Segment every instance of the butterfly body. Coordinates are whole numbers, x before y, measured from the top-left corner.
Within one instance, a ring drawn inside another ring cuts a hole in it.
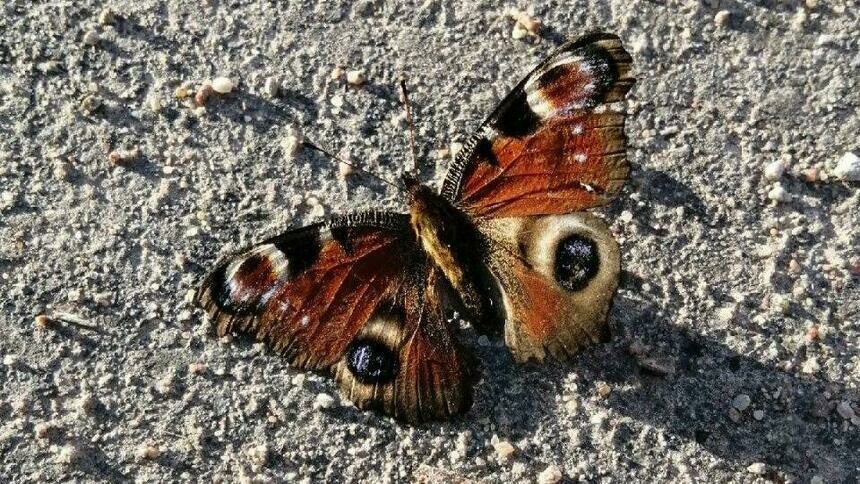
[[[199,288],[196,300],[212,319],[219,334],[249,332],[285,356],[294,368],[321,371],[333,375],[344,394],[360,408],[375,409],[409,423],[448,417],[469,409],[477,376],[476,360],[458,338],[459,325],[451,319],[457,313],[483,335],[501,335],[516,361],[568,358],[587,344],[606,338],[608,312],[620,273],[620,250],[604,221],[584,211],[606,203],[618,193],[628,173],[623,129],[624,115],[607,109],[611,103],[622,100],[634,80],[629,74],[630,59],[617,36],[597,32],[561,46],[512,90],[455,158],[440,192],[405,178],[407,213],[369,212],[344,215],[278,235],[218,262]]]
[[[410,222],[418,242],[431,263],[439,268],[458,295],[462,308],[478,330],[485,334],[497,334],[499,325],[487,320],[498,318],[492,308],[492,297],[494,285],[489,274],[480,262],[489,242],[483,238],[475,225],[464,212],[426,185],[410,185],[407,198],[410,214]]]

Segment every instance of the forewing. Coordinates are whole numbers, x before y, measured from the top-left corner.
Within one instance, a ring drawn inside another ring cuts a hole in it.
[[[458,154],[443,185],[442,194],[474,217],[506,217],[571,213],[604,204],[619,192],[628,174],[623,113],[609,112],[607,104],[622,100],[635,80],[629,75],[631,59],[616,35],[597,32],[562,46],[518,84],[483,124],[480,130]]]
[[[219,263],[203,282],[197,294],[197,304],[205,309],[215,324],[219,335],[235,332],[251,333],[287,357],[291,364],[299,368],[325,369],[337,362],[350,342],[368,320],[383,299],[395,293],[404,282],[404,270],[420,255],[409,235],[406,216],[397,214],[361,214],[286,232]]]
[[[595,216],[585,213],[566,215],[517,218],[484,219],[479,222],[479,229],[491,242],[491,248],[486,257],[486,264],[498,283],[501,293],[505,341],[517,361],[543,360],[547,355],[565,359],[576,353],[586,344],[603,340],[607,334],[607,314],[617,286],[620,269],[619,247],[604,223]]]

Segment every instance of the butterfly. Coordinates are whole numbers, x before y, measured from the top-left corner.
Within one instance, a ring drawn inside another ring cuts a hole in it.
[[[408,213],[372,211],[341,215],[277,235],[218,262],[202,283],[194,299],[217,328],[217,334],[249,333],[283,355],[293,368],[332,374],[343,394],[359,408],[376,410],[408,423],[444,419],[470,409],[478,376],[476,359],[462,342],[455,313],[468,320],[479,334],[501,336],[516,361],[568,358],[586,345],[607,338],[607,317],[620,272],[620,250],[605,222],[585,210],[606,204],[619,193],[628,175],[623,113],[611,111],[609,104],[622,101],[635,80],[630,74],[631,60],[617,35],[596,32],[562,45],[514,87],[455,156],[439,193],[409,177],[404,177]]]

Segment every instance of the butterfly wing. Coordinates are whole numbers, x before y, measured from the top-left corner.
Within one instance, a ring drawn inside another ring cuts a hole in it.
[[[620,269],[620,254],[618,245],[605,224],[598,218],[585,212],[565,215],[482,219],[477,228],[491,240],[484,261],[499,284],[504,316],[504,335],[506,343],[517,361],[542,360],[548,355],[561,359],[571,356],[588,343],[602,341],[607,335],[606,318],[617,286]]]
[[[375,407],[402,420],[415,421],[444,417],[467,410],[471,404],[472,375],[471,358],[459,344],[445,316],[451,307],[450,288],[437,276],[417,246],[406,215],[375,212],[348,216],[284,233],[219,262],[200,287],[196,300],[216,325],[219,336],[234,332],[252,334],[286,357],[296,368],[332,372],[346,395],[362,408]]]
[[[334,368],[334,373],[343,393],[360,408],[380,410],[401,420],[415,422],[446,417],[466,411],[472,404],[472,387],[476,378],[475,361],[458,343],[448,323],[448,308],[457,305],[451,288],[436,267],[426,267],[416,272],[402,288],[403,292],[393,305],[382,310],[379,316],[370,321],[353,341],[345,355]],[[378,374],[377,367],[382,368],[380,355],[389,355],[398,347],[396,355],[397,374],[385,379],[378,379],[371,376]]]
[[[474,217],[504,217],[571,213],[604,204],[620,191],[629,171],[626,156],[623,114],[607,111],[607,104],[622,100],[635,81],[629,74],[631,59],[614,34],[599,33],[586,36],[562,46],[519,83],[483,124],[478,132],[457,155],[443,185],[442,194]]]
[[[484,261],[497,282],[501,293],[505,340],[517,360],[543,359],[548,355],[567,358],[588,342],[600,340],[606,332],[606,315],[617,285],[620,263],[618,246],[605,225],[595,217],[577,212],[604,204],[619,192],[628,174],[623,113],[610,112],[607,104],[621,101],[634,82],[629,72],[631,60],[617,36],[598,32],[563,45],[516,86],[484,123],[479,132],[458,155],[443,185],[442,194],[472,217],[490,247]]]

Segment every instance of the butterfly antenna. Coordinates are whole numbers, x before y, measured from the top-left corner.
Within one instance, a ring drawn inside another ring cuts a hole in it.
[[[408,95],[405,78],[401,77],[399,81],[399,89],[400,101],[403,105],[409,130],[409,137],[412,165],[413,170],[417,170],[417,156],[415,136],[415,128],[413,119],[412,108]]]
[[[336,161],[345,165],[349,166],[355,170],[386,184],[400,190],[404,190],[403,186],[392,182],[378,175],[347,161],[314,143],[306,139],[302,141],[302,145],[307,148],[319,152]]]

